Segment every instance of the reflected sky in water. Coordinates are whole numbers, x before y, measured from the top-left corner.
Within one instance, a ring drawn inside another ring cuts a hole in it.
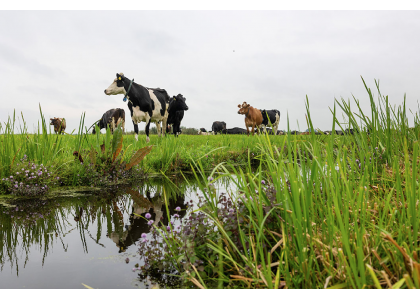
[[[83,195],[73,198],[65,198],[45,201],[33,200],[15,202],[16,207],[4,207],[0,205],[0,288],[34,288],[84,288],[82,283],[95,288],[150,288],[150,283],[139,280],[139,271],[131,271],[137,263],[141,266],[142,262],[137,252],[141,234],[150,231],[144,216],[149,212],[155,222],[161,222],[166,226],[169,222],[163,195],[167,195],[169,214],[173,215],[177,206],[181,207],[181,217],[185,216],[186,203],[195,203],[201,193],[195,183],[178,182],[172,183],[157,180],[148,182],[139,187],[104,190],[100,195]],[[228,186],[226,182],[218,182],[217,187],[220,192],[225,192]]]

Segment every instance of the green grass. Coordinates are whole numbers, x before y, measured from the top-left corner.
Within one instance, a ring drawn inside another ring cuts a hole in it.
[[[349,122],[351,128],[357,128],[361,133],[342,137],[334,135],[327,137],[313,134],[306,137],[294,137],[290,135],[277,139],[266,136],[255,137],[260,164],[257,170],[250,167],[239,168],[228,163],[215,167],[212,173],[232,181],[235,187],[229,196],[235,201],[235,209],[238,219],[237,229],[227,228],[226,218],[220,215],[219,194],[210,191],[210,181],[201,186],[207,202],[199,209],[218,228],[217,232],[209,231],[206,247],[196,245],[194,258],[205,261],[204,272],[192,272],[185,269],[184,276],[199,287],[224,288],[414,288],[420,288],[419,189],[419,131],[418,112],[414,117],[415,128],[409,128],[405,102],[396,108],[391,107],[387,97],[381,97],[378,84],[379,99],[375,102],[370,89],[366,87],[371,104],[372,113],[368,117],[360,108],[358,99],[354,99],[357,108],[354,113],[350,108],[350,102],[336,100],[332,113],[335,121],[332,127],[342,127],[335,117],[337,113],[337,107],[341,108]],[[197,176],[207,181],[207,173],[197,161]],[[313,129],[308,100],[307,102],[308,125]],[[174,238],[174,245],[180,241]]]
[[[101,145],[106,144],[104,156],[109,157],[114,153],[121,136],[111,135],[109,130],[104,134],[100,134],[99,129],[95,135],[87,134],[84,124],[84,113],[81,117],[78,131],[76,135],[57,135],[51,132],[51,127],[46,123],[40,107],[41,119],[36,133],[28,133],[26,124],[22,115],[23,126],[18,127],[15,123],[15,115],[9,119],[7,123],[0,127],[0,178],[7,178],[20,170],[22,158],[26,157],[28,161],[46,166],[54,177],[59,177],[61,184],[66,186],[95,185],[105,184],[106,177],[100,183],[98,178],[96,183],[91,180],[93,171],[89,169],[92,152],[96,152],[95,158],[101,153]],[[153,149],[133,171],[133,179],[141,177],[146,173],[150,175],[167,175],[178,174],[182,171],[189,173],[194,161],[200,161],[205,170],[209,171],[222,162],[228,162],[237,166],[243,166],[248,163],[248,155],[255,159],[258,155],[258,142],[256,138],[245,136],[218,135],[212,136],[182,135],[176,138],[172,135],[161,138],[156,135],[150,135],[150,143],[146,143],[145,136],[139,135],[139,141],[134,140],[134,135],[123,135],[123,142],[119,157],[123,164],[127,163],[137,150],[149,145],[153,145]],[[101,166],[96,166],[95,178],[105,174],[112,164],[108,161],[98,161]],[[0,182],[0,193],[6,193],[7,189],[4,182]],[[83,166],[73,152],[79,153],[84,161]],[[284,137],[269,137],[274,141],[281,141]],[[254,159],[254,163],[258,161]]]

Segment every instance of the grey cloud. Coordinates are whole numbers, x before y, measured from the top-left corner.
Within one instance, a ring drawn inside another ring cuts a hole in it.
[[[0,58],[3,62],[3,63],[8,65],[14,68],[18,68],[26,70],[27,72],[34,73],[45,76],[51,78],[55,76],[61,75],[64,73],[59,70],[55,68],[52,68],[42,63],[36,59],[22,53],[22,50],[0,43]]]

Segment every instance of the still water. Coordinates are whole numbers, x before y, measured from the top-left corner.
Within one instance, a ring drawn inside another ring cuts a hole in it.
[[[44,201],[34,200],[25,200],[13,202],[14,207],[0,206],[0,289],[10,289],[85,288],[83,284],[96,288],[108,289],[131,288],[150,288],[154,283],[148,278],[141,278],[138,270],[132,271],[136,264],[142,265],[138,251],[138,245],[142,233],[146,233],[150,230],[144,215],[149,212],[155,222],[162,222],[165,226],[169,223],[165,203],[164,194],[168,201],[169,214],[173,215],[177,206],[181,207],[181,217],[185,216],[186,205],[196,203],[201,193],[196,185],[183,182],[172,183],[155,181],[143,184],[139,187],[119,188],[103,191],[99,194],[93,195],[80,194],[79,196]],[[218,183],[219,192],[224,192],[229,186],[225,183]]]

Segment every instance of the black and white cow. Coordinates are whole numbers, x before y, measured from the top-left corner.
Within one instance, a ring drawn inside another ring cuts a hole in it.
[[[106,95],[113,95],[124,94],[128,100],[128,106],[130,110],[135,132],[135,139],[138,140],[138,123],[142,122],[146,122],[145,133],[146,131],[146,142],[149,142],[149,132],[150,122],[154,122],[156,125],[159,138],[161,134],[160,122],[162,122],[162,128],[166,129],[166,126],[168,115],[169,97],[167,92],[163,89],[157,88],[147,88],[139,84],[132,82],[131,88],[130,85],[131,80],[125,77],[123,73],[119,73],[112,84],[104,91]]]
[[[263,128],[264,128],[264,132],[266,131],[266,127],[268,126],[272,127],[272,131],[273,133],[277,133],[277,131],[280,119],[280,113],[278,110],[272,109],[274,110],[260,110],[263,117],[263,120],[261,126],[260,124],[260,129]]]
[[[118,108],[114,109],[111,109],[104,113],[98,124],[97,124],[100,130],[104,128],[106,129],[109,123],[111,132],[112,134],[116,127],[117,126],[121,124],[123,132],[125,131],[125,113],[124,109]],[[95,126],[93,129],[92,133],[94,134],[96,133]]]
[[[247,130],[242,128],[236,127],[229,129],[223,129],[222,132],[224,134],[247,134]]]
[[[187,100],[180,94],[176,95],[178,96],[174,96],[169,100],[168,115],[167,124],[169,125],[173,125],[173,133],[176,137],[177,136],[181,133],[180,125],[182,120],[184,116],[184,111],[189,109],[185,102]]]
[[[217,121],[213,122],[212,126],[212,130],[214,134],[221,133],[223,129],[226,129],[226,123],[222,121]]]
[[[207,132],[205,128],[200,128],[200,131],[203,132]]]

